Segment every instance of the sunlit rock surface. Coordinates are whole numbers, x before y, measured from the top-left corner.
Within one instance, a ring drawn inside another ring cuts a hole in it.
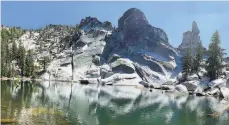
[[[192,30],[190,31],[186,31],[188,32],[183,33],[183,38],[182,42],[179,46],[178,48],[181,52],[181,53],[185,54],[187,51],[187,49],[192,48],[192,52],[194,53],[198,52],[196,50],[198,49],[200,41],[200,32],[196,22],[194,20],[192,24]]]

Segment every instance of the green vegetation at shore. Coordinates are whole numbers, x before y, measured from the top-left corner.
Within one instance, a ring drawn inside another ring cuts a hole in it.
[[[204,51],[203,46],[201,41],[196,55],[194,55],[192,54],[192,50],[191,46],[185,55],[184,54],[183,60],[183,64],[182,69],[183,67],[183,72],[187,79],[187,76],[193,73],[196,73],[196,75],[199,70],[200,72],[200,67],[204,67],[207,71],[207,73],[206,75],[212,80],[219,78],[222,74],[222,70],[224,66],[223,64],[224,58],[222,57],[226,54],[224,52],[225,50],[220,47],[220,37],[218,31],[216,31],[213,35],[211,39],[211,43],[209,45],[208,53],[208,57],[205,65],[203,66],[201,63],[203,62],[204,56]]]
[[[9,28],[1,28],[1,77],[9,77],[7,78],[16,77],[31,77],[35,78],[37,76],[38,72],[40,69],[39,67],[35,66],[34,61],[35,63],[34,55],[33,57],[34,53],[33,50],[26,50],[23,45],[19,38],[24,34],[26,33],[26,30],[22,29],[19,27],[11,27]],[[46,58],[39,60],[40,65],[45,68],[42,70],[45,70],[47,63],[49,60]]]

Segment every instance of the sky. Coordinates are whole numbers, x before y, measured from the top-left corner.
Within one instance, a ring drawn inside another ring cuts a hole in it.
[[[44,27],[49,24],[56,24],[75,25],[80,23],[80,20],[88,16],[95,17],[102,21],[110,21],[116,28],[119,19],[125,11],[131,8],[137,8],[141,10],[145,15],[151,25],[162,29],[165,31],[169,39],[169,43],[175,47],[178,47],[182,41],[183,33],[192,29],[192,21],[196,21],[200,31],[200,37],[204,46],[207,48],[213,34],[217,29],[220,35],[221,41],[221,45],[226,51],[228,57],[229,55],[229,2],[194,2],[189,1],[179,2],[160,2],[156,1],[146,2],[126,2],[120,1],[112,2],[108,1],[92,2],[81,2],[77,1],[65,2],[61,1],[57,2],[52,1],[48,2],[44,1],[36,2],[32,1],[18,2],[9,1],[1,3],[1,24],[8,26],[19,26],[26,29],[35,29]]]

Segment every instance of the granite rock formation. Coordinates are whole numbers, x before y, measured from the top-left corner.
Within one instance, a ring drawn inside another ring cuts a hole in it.
[[[188,32],[183,33],[183,38],[182,42],[179,46],[178,48],[180,51],[180,52],[184,54],[188,48],[189,50],[190,46],[193,50],[193,53],[195,53],[199,45],[200,41],[200,32],[196,22],[194,20],[192,24],[192,30],[190,31],[186,31]]]

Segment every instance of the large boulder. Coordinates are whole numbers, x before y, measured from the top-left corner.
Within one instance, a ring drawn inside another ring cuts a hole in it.
[[[159,84],[159,87],[161,83],[165,83],[167,80],[164,75],[161,74],[152,70],[146,65],[141,65],[137,63],[134,63],[135,69],[136,67],[136,72],[143,80],[148,82],[151,85],[155,87],[156,85],[154,84]]]
[[[200,86],[199,86],[195,89],[194,94],[201,95],[205,95],[203,94],[204,92],[204,88]]]
[[[187,87],[181,84],[175,86],[175,90],[182,93],[188,93],[188,91]]]
[[[174,57],[170,56],[170,59],[172,60],[168,61],[161,61],[160,63],[166,68],[173,70],[177,67],[176,61],[175,61]]]
[[[187,87],[188,91],[195,91],[198,86],[200,82],[196,80],[192,81],[186,81],[182,83],[181,84]]]
[[[111,68],[112,68],[112,72],[117,73],[125,73],[130,74],[135,72],[135,68],[132,62],[133,61],[131,61],[128,59],[120,58],[110,64]]]
[[[209,87],[213,88],[218,87],[225,87],[226,86],[226,82],[228,82],[224,79],[218,79],[214,80],[209,83],[208,82]]]
[[[142,66],[146,66],[151,69],[151,70],[159,73],[164,75],[166,74],[165,69],[162,64],[154,60],[151,60],[153,59],[149,57],[151,56],[141,55],[142,56],[136,55],[137,56],[133,57],[133,61],[138,63],[138,64]]]
[[[212,95],[218,96],[220,93],[220,89],[218,88],[213,88],[211,89],[205,92],[207,93],[205,94]]]

